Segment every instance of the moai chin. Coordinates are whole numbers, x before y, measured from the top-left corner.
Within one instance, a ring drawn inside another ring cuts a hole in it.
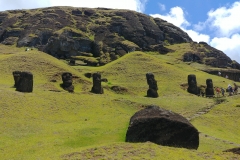
[[[147,97],[157,98],[159,96],[157,90],[158,90],[157,81],[155,79],[153,74],[151,73],[147,73],[146,75],[148,86],[149,84],[149,88],[147,92]]]
[[[200,91],[198,87],[197,86],[196,76],[194,74],[190,74],[189,76],[188,74],[188,87],[187,91],[192,94],[199,95],[200,95]]]
[[[62,81],[63,81],[62,85],[61,85],[63,89],[69,91],[70,92],[74,92],[74,86],[72,84],[72,74],[69,72],[66,72],[62,73]]]
[[[210,97],[210,98],[214,96],[214,91],[212,79],[207,79],[206,82],[207,88],[205,90],[206,97]]]
[[[20,79],[21,71],[13,71],[12,74],[13,74],[14,82],[14,87],[17,87],[18,83]]]
[[[93,79],[93,86],[91,90],[91,92],[98,94],[103,94],[103,92],[104,94],[103,89],[101,85],[102,79],[101,78],[101,74],[99,73],[93,73],[92,77]]]
[[[17,83],[16,87],[16,91],[23,92],[32,92],[33,90],[33,74],[30,72],[21,72],[20,77],[20,78]]]

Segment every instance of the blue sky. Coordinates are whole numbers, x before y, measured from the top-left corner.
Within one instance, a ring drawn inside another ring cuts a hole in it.
[[[226,54],[232,59],[238,61],[240,64],[240,17],[239,19],[240,11],[240,0],[66,0],[4,0],[0,0],[0,11],[15,9],[26,9],[46,7],[53,6],[62,6],[85,7],[95,8],[96,7],[101,7],[121,9],[128,9],[140,12],[154,17],[158,17],[164,19],[173,24],[179,27],[185,31],[195,42],[204,41],[216,48],[223,51]]]

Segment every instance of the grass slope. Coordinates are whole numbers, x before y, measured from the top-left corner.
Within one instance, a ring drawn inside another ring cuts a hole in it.
[[[226,87],[228,83],[233,83],[232,81],[200,71],[178,60],[176,55],[160,55],[138,52],[134,52],[104,66],[100,67],[94,67],[78,66],[72,67],[46,54],[33,50],[25,52],[23,48],[17,48],[0,45],[0,74],[4,75],[0,80],[0,151],[1,159],[115,159],[179,159],[175,157],[186,159],[238,159],[239,156],[229,153],[222,152],[223,150],[239,146],[239,131],[236,125],[239,121],[239,100],[239,96],[231,97],[226,97],[224,103],[217,105],[215,99],[211,99],[199,97],[190,94],[180,86],[182,84],[187,84],[187,74],[195,74],[197,77],[198,85],[205,85],[206,78],[212,78],[215,85]],[[210,107],[213,107],[210,112],[190,120],[196,128],[201,132],[200,137],[200,145],[197,151],[184,149],[159,146],[151,143],[134,144],[124,143],[126,133],[130,117],[137,111],[149,104],[154,104],[178,113],[187,118],[194,117],[198,112]],[[33,93],[24,93],[16,92],[13,86],[12,70],[31,71],[34,76],[34,86]],[[108,83],[101,83],[104,87],[104,94],[100,95],[96,95],[89,92],[92,86],[92,80],[84,77],[84,73],[102,72],[102,77],[108,79]],[[153,72],[158,83],[159,89],[159,98],[154,99],[145,97],[148,87],[145,76],[146,72]],[[61,73],[65,71],[71,72],[75,76],[74,81],[75,93],[71,94],[61,89]],[[123,94],[118,94],[112,91],[110,87],[115,85],[125,87],[129,90]],[[57,82],[51,82],[54,78]],[[59,91],[61,92],[52,92],[52,90]]]

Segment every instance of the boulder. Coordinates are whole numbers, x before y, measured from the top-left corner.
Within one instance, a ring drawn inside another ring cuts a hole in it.
[[[187,119],[176,113],[166,110],[154,105],[151,105],[137,112],[131,117],[128,129],[126,135],[126,142],[145,142],[149,141],[160,145],[167,146],[178,147],[190,149],[197,149],[199,145],[199,135],[198,131]]]
[[[30,72],[21,72],[20,75],[20,77],[17,83],[16,84],[16,91],[23,92],[32,92],[33,90],[33,74]]]

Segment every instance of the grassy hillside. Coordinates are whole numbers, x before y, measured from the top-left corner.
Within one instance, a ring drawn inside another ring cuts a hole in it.
[[[17,48],[0,45],[0,79],[0,149],[1,159],[124,159],[239,159],[240,156],[221,151],[240,146],[239,131],[236,125],[240,123],[240,105],[239,96],[221,98],[224,102],[219,105],[217,97],[212,99],[194,96],[186,92],[187,74],[196,74],[198,85],[206,85],[206,78],[213,78],[213,85],[226,88],[228,84],[233,84],[233,81],[202,72],[193,64],[189,65],[178,60],[180,54],[176,52],[165,55],[159,55],[154,53],[132,52],[121,58],[102,67],[70,66],[63,62],[37,50],[31,50],[26,53],[24,48]],[[149,104],[154,104],[166,109],[176,112],[191,120],[190,122],[200,131],[200,145],[197,151],[178,148],[160,146],[149,142],[145,143],[124,143],[125,137],[130,117],[136,112]],[[12,72],[16,70],[33,72],[34,84],[33,93],[22,93],[15,91]],[[92,80],[84,76],[84,73],[102,72],[102,78],[107,78],[109,82],[103,82],[104,94],[98,95],[91,93]],[[158,83],[159,98],[145,98],[148,87],[145,76],[146,72],[153,72]],[[70,71],[74,76],[75,93],[69,93],[61,88],[61,72]],[[127,91],[121,94],[114,92],[110,88],[115,85],[127,88]]]

